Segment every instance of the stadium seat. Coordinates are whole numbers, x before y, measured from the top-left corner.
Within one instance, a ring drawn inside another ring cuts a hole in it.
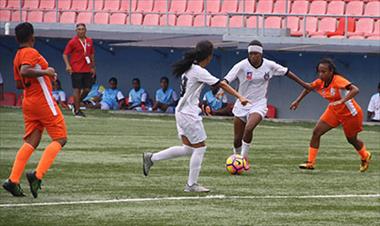
[[[2,100],[0,100],[0,106],[16,106],[16,93],[10,92],[4,92],[4,99]]]
[[[310,3],[310,7],[309,14],[326,14],[327,8],[327,1],[316,0],[318,1],[313,1]]]
[[[351,36],[347,38],[352,39],[361,40],[366,38],[363,36]],[[335,37],[330,37],[333,38]],[[343,37],[344,37],[344,36],[343,35]]]
[[[363,1],[351,1],[347,3],[346,8],[346,13],[344,14],[349,15],[359,16],[363,15],[363,9],[364,5]]]
[[[185,12],[187,7],[187,0],[171,0],[171,3],[170,12],[179,13]]]
[[[151,12],[153,9],[153,2],[155,1],[151,0],[145,0],[141,1],[142,0],[138,1],[137,7],[137,11],[140,12]]]
[[[103,10],[104,6],[104,1],[106,0],[94,0],[95,6],[91,1],[93,0],[90,0],[89,6],[89,10],[90,8],[92,11],[93,7],[95,11],[99,11]]]
[[[127,15],[124,13],[112,13],[110,16],[110,22],[108,23],[113,24],[126,24],[126,19]]]
[[[7,0],[0,0],[0,8],[5,8],[7,4]]]
[[[344,15],[345,6],[345,2],[343,1],[332,1],[328,4],[327,9],[327,14],[334,15]]]
[[[246,23],[246,27],[249,28],[258,28],[262,27],[262,17],[257,18],[257,16],[251,16],[247,18]]]
[[[380,40],[380,34],[376,34],[378,35],[372,35],[367,37],[368,40]]]
[[[191,15],[179,15],[177,19],[177,26],[193,26],[193,16]]]
[[[303,0],[299,1],[295,1],[292,3],[290,13],[293,14],[306,14],[308,11],[309,6],[309,2],[306,0]]]
[[[83,23],[88,24],[92,22],[92,12],[79,12],[77,18],[76,23]]]
[[[246,0],[244,1],[240,1],[239,3],[238,12],[244,12],[251,13],[255,12],[256,4],[256,0]]]
[[[364,35],[368,38],[372,37],[372,39],[376,39],[377,41],[379,34],[380,36],[380,20],[377,20],[374,24],[374,28],[373,32],[368,32]]]
[[[7,3],[7,4],[6,8],[9,9],[15,9],[20,8],[20,4],[20,0],[8,0]],[[23,3],[23,1],[21,1],[21,3]],[[23,4],[21,4],[22,7]]]
[[[76,13],[74,12],[63,12],[61,15],[60,19],[60,23],[69,23],[74,24],[76,20]]]
[[[154,1],[153,12],[166,12],[168,7],[168,11],[169,9],[170,11],[170,1],[164,0],[156,0]],[[168,6],[167,5],[168,3]]]
[[[188,5],[186,11],[186,12],[193,13],[199,13],[203,12],[204,8],[204,4],[203,0],[191,0]]]
[[[259,13],[272,13],[273,9],[274,2],[272,1],[274,0],[266,0],[264,1],[262,0],[257,3],[256,11],[254,12]]]
[[[17,98],[16,102],[16,106],[19,107],[23,106],[22,105],[22,102],[24,97],[23,94],[20,94]]]
[[[158,14],[148,14],[144,16],[143,25],[146,26],[157,26],[159,25],[159,21],[160,17]]]
[[[48,11],[50,12],[46,12],[44,13],[43,22],[46,23],[56,23],[57,21],[57,16],[55,11]]]
[[[55,0],[40,0],[39,10],[40,9],[54,9],[56,7],[55,4]]]
[[[345,25],[346,21],[345,18],[339,18],[338,26],[335,32],[328,32],[326,33],[327,37],[344,36],[346,27]],[[348,21],[347,30],[349,32],[354,32],[355,30],[355,19],[353,18],[348,18],[347,21]]]
[[[322,18],[319,22],[318,30],[315,32],[311,32],[308,34],[312,37],[317,36],[321,36],[321,35],[325,36],[327,33],[328,32],[335,32],[337,28],[336,23],[337,25],[337,22],[335,18],[325,17],[326,18]]]
[[[223,3],[221,7],[221,11],[222,13],[229,12],[237,12],[238,8],[238,0],[223,0]]]
[[[134,13],[130,15],[131,16],[127,18],[127,22],[128,24],[130,23],[132,25],[141,25],[143,20],[143,14],[139,13]]]
[[[121,0],[120,11],[127,12],[129,12],[130,8],[132,12],[136,10],[137,4],[137,0],[133,0],[131,1],[132,5],[130,6],[130,0]]]
[[[5,22],[7,22],[11,20],[11,11],[9,10],[0,10],[0,21]]]
[[[224,15],[214,15],[216,16],[212,16],[211,19],[210,26],[213,27],[227,27],[228,16]]]
[[[318,18],[314,17],[306,17],[306,28],[305,35],[307,36],[309,33],[316,32],[317,28],[317,26]],[[296,31],[291,32],[291,36],[298,37],[302,36],[303,35],[304,27],[304,21],[302,20],[300,20],[300,28],[298,32]]]
[[[266,118],[276,118],[277,111],[275,107],[272,105],[267,105],[268,111],[267,110]]]
[[[39,0],[26,0],[28,1],[24,1],[23,9],[38,9],[40,1],[39,3]]]
[[[97,12],[94,16],[94,23],[97,24],[108,24],[109,22],[109,13],[105,12]]]
[[[291,6],[291,1],[283,0],[277,0],[274,5],[273,12],[274,13],[286,13],[286,2],[288,2],[287,12],[290,12]]]
[[[363,36],[367,33],[372,33],[373,31],[374,23],[373,19],[369,18],[360,18],[356,23],[356,28],[354,32],[350,32],[348,33],[348,37],[356,36],[360,36],[365,37]]]
[[[41,11],[29,11],[27,17],[27,21],[33,23],[42,23],[43,21],[43,12]]]
[[[203,15],[196,15],[194,18],[193,26],[195,27],[199,27],[210,26],[210,18],[211,20],[210,16],[207,16],[206,23],[205,25],[205,15],[201,14]]]
[[[103,10],[108,11],[119,11],[121,4],[120,0],[107,0],[109,1],[105,1]]]
[[[379,16],[380,14],[380,1],[371,1],[373,2],[368,2],[365,7],[364,14],[366,16]]]
[[[160,20],[160,26],[167,26],[167,25],[171,26],[175,26],[176,24],[176,19],[177,19],[176,15],[170,14],[170,16],[169,14],[167,18],[167,15],[161,15]],[[167,22],[168,19],[168,24]]]
[[[69,10],[71,8],[71,4],[72,4],[71,0],[59,0],[58,3],[58,9],[61,10]]]
[[[221,0],[207,0],[206,2],[207,12],[212,13],[216,13],[220,12],[221,6]]]
[[[74,0],[73,2],[72,0],[71,10],[83,10],[92,9],[94,5],[89,5],[88,0]],[[92,4],[92,0],[91,3]]]
[[[22,11],[22,18],[20,18],[20,11],[13,11],[11,14],[11,21],[14,22],[18,22],[25,21],[26,19],[26,15],[27,17],[26,11]]]
[[[274,29],[280,29],[282,24],[282,18],[278,16],[272,16],[270,17],[266,17],[265,20],[265,28]]]
[[[288,27],[290,30],[290,35],[293,36],[302,36],[302,34],[300,34],[300,21],[299,17],[295,17],[289,16],[291,17],[287,17],[287,29]],[[285,20],[286,18],[284,18],[282,27],[285,28]]]

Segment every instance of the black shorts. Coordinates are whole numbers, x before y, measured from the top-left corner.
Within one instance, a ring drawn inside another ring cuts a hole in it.
[[[74,89],[82,89],[91,88],[92,84],[92,74],[90,73],[72,73],[71,77],[72,81],[72,85]]]

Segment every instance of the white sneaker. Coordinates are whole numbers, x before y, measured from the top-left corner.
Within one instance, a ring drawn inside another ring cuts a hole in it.
[[[153,153],[151,153],[147,152],[149,153],[144,153],[143,156],[143,172],[145,176],[148,176],[150,169],[153,165],[154,164],[152,160],[151,160]]]
[[[186,192],[210,192],[210,189],[208,189],[196,183],[194,184],[191,186],[190,187],[187,183],[184,190]]]

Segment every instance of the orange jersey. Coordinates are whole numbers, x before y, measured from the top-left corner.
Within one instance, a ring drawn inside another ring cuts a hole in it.
[[[334,75],[332,80],[328,87],[325,87],[325,83],[321,79],[317,79],[311,83],[311,85],[315,91],[319,93],[322,97],[326,99],[331,103],[340,100],[344,98],[348,92],[347,87],[351,84],[348,80],[343,77],[339,75]],[[334,106],[329,105],[329,109],[333,112],[339,117],[355,116],[361,112],[361,108],[353,98],[344,103]]]

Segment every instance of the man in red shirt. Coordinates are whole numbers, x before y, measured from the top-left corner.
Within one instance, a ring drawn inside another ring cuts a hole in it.
[[[84,113],[80,109],[80,103],[87,95],[91,88],[92,82],[92,78],[95,74],[95,63],[93,42],[91,38],[86,37],[86,25],[82,23],[76,24],[76,29],[77,35],[70,40],[66,46],[63,54],[63,58],[66,65],[66,71],[71,75],[72,81],[72,85],[74,90],[73,94],[74,98],[74,105],[73,112],[76,117],[85,117]]]

